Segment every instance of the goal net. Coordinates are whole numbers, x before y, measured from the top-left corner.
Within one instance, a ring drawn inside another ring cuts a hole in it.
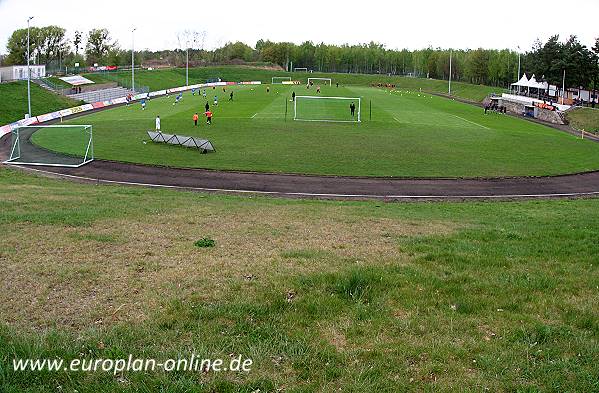
[[[307,74],[308,70],[308,69],[303,67],[296,67],[295,69],[294,67],[294,72],[306,72]]]
[[[287,81],[291,82],[292,80],[292,78],[290,77],[272,77],[272,84],[281,84],[284,82],[282,81]]]
[[[330,78],[308,78],[308,84],[312,83],[310,82],[317,83],[324,83],[326,86],[327,82],[330,87],[332,84],[332,79]]]
[[[361,98],[343,97],[300,96],[296,96],[294,104],[294,120],[303,121],[340,122],[361,122]],[[352,106],[354,109],[352,115]]]
[[[56,125],[40,126],[26,126],[18,127],[11,131],[11,146],[9,159],[4,163],[19,165],[57,166],[62,167],[79,167],[93,161],[94,156],[93,145],[93,134],[91,125]]]

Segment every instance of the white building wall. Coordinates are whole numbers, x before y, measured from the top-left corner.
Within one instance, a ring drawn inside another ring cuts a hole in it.
[[[0,81],[23,80],[27,79],[27,65],[20,65],[18,66],[12,66],[0,68]],[[35,79],[47,76],[46,75],[46,69],[45,65],[31,65],[30,68],[31,74],[31,78]]]

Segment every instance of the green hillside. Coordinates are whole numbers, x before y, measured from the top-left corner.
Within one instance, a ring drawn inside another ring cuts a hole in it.
[[[590,132],[599,132],[599,109],[587,108],[579,108],[568,112],[567,116],[571,126],[579,130],[584,130]]]
[[[3,97],[0,101],[0,125],[8,124],[24,118],[24,116],[27,111],[27,82],[23,81],[13,82],[0,84],[0,97]],[[37,85],[32,83],[31,86],[31,93],[32,115],[35,116],[82,104],[81,102],[72,100],[66,97],[60,96],[44,89]]]

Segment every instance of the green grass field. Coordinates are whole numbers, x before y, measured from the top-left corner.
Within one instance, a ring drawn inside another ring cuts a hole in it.
[[[269,94],[264,86],[247,86],[231,88],[225,93],[220,89],[208,90],[208,101],[217,93],[220,103],[214,111],[213,125],[209,127],[202,123],[195,128],[191,119],[195,112],[203,113],[205,98],[186,93],[179,105],[173,105],[174,96],[152,100],[144,112],[138,104],[109,110],[72,120],[70,124],[92,124],[94,128],[96,158],[167,166],[272,172],[362,176],[409,177],[482,177],[552,175],[587,171],[599,169],[599,145],[546,127],[511,117],[494,114],[484,115],[482,109],[452,100],[416,92],[398,91],[392,93],[386,90],[363,87],[323,87],[323,96],[362,97],[362,124],[329,123],[293,121],[293,103],[289,101],[292,89],[299,95],[315,95],[315,89],[307,90],[305,86],[273,85]],[[215,154],[201,155],[195,150],[150,143],[145,131],[154,130],[154,119],[158,115],[162,118],[162,131],[211,139],[217,150]],[[56,130],[44,130],[33,135],[35,143],[53,150],[82,155],[82,148]],[[334,111],[339,118],[349,118],[349,103],[339,104]],[[325,105],[322,101],[299,110],[316,115],[319,110],[315,105]],[[235,92],[234,102],[227,102],[230,90]],[[372,120],[369,112],[372,101]]]
[[[2,98],[0,101],[0,125],[8,124],[23,119],[28,110],[27,97],[27,82],[21,81],[17,82],[4,83],[0,84],[0,95]],[[55,94],[44,89],[33,83],[32,82],[31,87],[32,115],[34,116],[52,112],[72,106],[81,105],[81,102],[72,100],[68,98]]]
[[[297,72],[293,73],[246,66],[222,66],[220,67],[210,67],[190,68],[189,73],[190,84],[204,83],[209,79],[220,78],[225,81],[260,81],[264,83],[271,83],[272,77],[281,76],[291,76],[293,80],[300,80],[306,83],[307,77],[319,77],[330,78],[344,86],[367,86],[380,83],[392,83],[404,89],[422,90],[428,92],[443,94],[448,92],[448,81],[419,78],[413,78],[397,76],[363,74],[315,73]],[[160,69],[151,71],[145,70],[136,71],[136,84],[149,87],[151,91],[166,89],[185,85],[186,75],[185,69]],[[491,93],[503,93],[503,88],[457,82],[453,82],[452,87],[452,94],[463,99],[480,102]],[[84,75],[97,83],[116,81],[126,84],[130,83],[131,76],[129,72],[113,72],[88,74]]]
[[[489,203],[440,203],[412,204],[311,201],[237,197],[139,188],[85,185],[40,178],[0,166],[0,315],[0,391],[9,393],[58,391],[73,392],[327,392],[468,391],[515,392],[598,392],[599,332],[597,239],[599,235],[599,199]],[[14,372],[11,363],[14,358],[112,359],[131,356],[161,360],[187,358],[193,353],[201,357],[229,359],[240,354],[254,362],[249,373],[209,372]],[[193,244],[204,237],[215,240],[214,248],[198,248]]]
[[[586,130],[584,131],[599,133],[599,108],[595,109],[591,108],[578,108],[567,113],[567,117],[569,121],[571,126],[579,130]]]

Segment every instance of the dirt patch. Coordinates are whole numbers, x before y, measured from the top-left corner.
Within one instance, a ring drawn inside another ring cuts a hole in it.
[[[221,211],[199,203],[191,207],[164,214],[159,213],[134,218],[101,220],[85,227],[71,227],[22,223],[14,225],[5,233],[0,260],[2,278],[0,282],[0,317],[11,324],[40,328],[56,325],[75,329],[92,324],[110,324],[120,321],[141,321],[171,298],[192,297],[212,301],[224,298],[233,286],[250,293],[258,288],[291,276],[337,270],[354,264],[403,264],[407,257],[398,251],[396,238],[417,235],[451,233],[455,228],[445,223],[415,222],[377,218],[349,219],[332,206],[319,211],[295,206],[254,207],[236,211]],[[288,250],[318,250],[317,258],[282,257]],[[216,248],[198,249],[193,243],[205,235],[216,240]]]

